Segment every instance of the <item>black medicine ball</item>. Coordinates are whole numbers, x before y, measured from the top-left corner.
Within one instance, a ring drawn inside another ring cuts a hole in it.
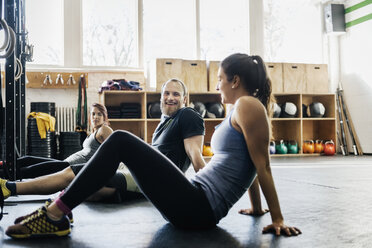
[[[295,104],[291,102],[285,102],[285,103],[281,105],[281,117],[287,118],[291,118],[295,117],[295,116],[297,112],[297,108]]]
[[[213,103],[207,103],[206,106],[207,111],[206,116],[209,118],[223,118],[225,113],[224,107],[221,103],[215,102]]]
[[[159,118],[161,117],[161,113],[160,102],[151,102],[153,103],[149,103],[148,106],[147,110],[147,114],[149,118]]]
[[[308,114],[310,117],[319,118],[324,116],[325,112],[325,108],[323,104],[319,102],[314,102],[310,104],[308,108]]]
[[[277,118],[280,117],[281,111],[281,107],[276,103],[274,103],[273,116],[273,118]]]
[[[204,118],[206,114],[206,110],[207,112],[205,105],[201,102],[199,102],[195,101],[197,102],[192,102],[190,103],[190,107],[195,109],[201,116],[203,118]]]
[[[307,113],[307,106],[308,105],[302,104],[302,111],[303,117],[309,117]]]

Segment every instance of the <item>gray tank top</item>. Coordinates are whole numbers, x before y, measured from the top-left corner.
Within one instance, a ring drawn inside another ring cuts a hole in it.
[[[97,131],[91,134],[87,137],[83,143],[83,149],[73,154],[72,154],[63,161],[65,161],[69,163],[71,165],[85,163],[92,157],[97,150],[101,144],[97,141],[95,137]]]
[[[212,138],[211,143],[212,150],[214,154],[207,166],[198,172],[192,180],[192,182],[199,184],[205,193],[208,199],[214,213],[216,219],[216,223],[225,216],[226,216],[229,210],[241,197],[245,193],[252,183],[256,176],[256,169],[249,155],[246,143],[243,135],[231,126],[231,115],[234,110],[231,110],[229,115],[221,124],[217,126]]]

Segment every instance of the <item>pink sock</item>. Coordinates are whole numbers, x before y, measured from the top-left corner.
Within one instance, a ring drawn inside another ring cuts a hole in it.
[[[54,201],[60,210],[66,215],[70,213],[71,213],[71,209],[66,205],[64,204],[60,198],[59,196],[55,201]]]

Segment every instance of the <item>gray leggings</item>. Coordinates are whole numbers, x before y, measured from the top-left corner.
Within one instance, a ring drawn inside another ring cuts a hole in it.
[[[69,186],[60,199],[71,210],[82,202],[93,193],[105,185],[108,181],[115,173],[120,162],[124,162],[129,169],[135,180],[144,194],[171,224],[181,228],[188,228],[197,229],[214,227],[216,223],[213,212],[204,192],[199,185],[195,185],[190,182],[176,165],[165,156],[143,141],[131,133],[124,131],[115,131],[100,147],[94,155]]]

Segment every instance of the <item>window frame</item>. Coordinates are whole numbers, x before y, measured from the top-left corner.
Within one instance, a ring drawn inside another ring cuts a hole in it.
[[[144,70],[146,62],[144,59],[143,10],[144,5],[143,0],[136,0],[136,7],[137,11],[136,16],[137,26],[136,30],[138,67],[118,66],[89,66],[83,65],[83,56],[82,17],[82,0],[63,0],[63,23],[64,37],[63,41],[64,53],[63,65],[33,64],[27,64],[27,67],[31,69],[44,69],[75,70],[98,71],[120,71],[125,70],[132,71]],[[196,23],[194,30],[195,34],[196,53],[196,59],[199,60],[201,56],[200,47],[200,0],[194,0]],[[251,49],[251,39],[256,36],[252,31],[256,32],[257,31],[250,28],[250,20],[247,20],[248,35],[247,40],[249,44],[246,44],[247,51],[245,52],[249,53]],[[251,9],[249,5],[248,3],[248,9]],[[75,24],[79,22],[79,26]]]

